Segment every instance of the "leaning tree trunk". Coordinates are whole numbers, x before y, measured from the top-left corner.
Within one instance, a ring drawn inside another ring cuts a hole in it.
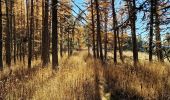
[[[58,27],[57,26],[58,22],[57,17],[58,19],[57,14],[58,5],[57,7],[58,0],[52,0],[52,67],[53,69],[57,69],[58,63]]]

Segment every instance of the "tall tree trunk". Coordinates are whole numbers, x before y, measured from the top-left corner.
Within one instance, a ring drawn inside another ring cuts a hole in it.
[[[113,22],[114,36],[114,63],[117,63],[117,27],[116,29],[117,25],[117,22],[115,10],[115,0],[112,0],[112,10]]]
[[[12,59],[13,45],[13,9],[14,1],[10,0],[10,17],[9,15],[10,19],[9,17],[10,26],[9,24],[10,28],[10,32],[11,44],[10,42],[11,50],[11,59]]]
[[[52,15],[52,11],[50,9],[49,14],[49,19],[50,17],[49,22],[49,29],[48,40],[49,38],[48,42],[48,46],[49,50],[50,50],[51,45],[50,44],[51,40],[51,36],[50,38],[52,31],[52,17],[51,19]],[[49,57],[48,56],[49,59],[49,63],[50,61],[50,51],[49,51],[48,55]]]
[[[58,19],[57,14],[58,5],[57,7],[58,0],[52,0],[52,65],[53,69],[57,69],[58,63],[58,27],[57,26],[58,22],[57,17]]]
[[[2,31],[2,3],[1,2],[3,1],[0,0],[0,70],[4,69],[3,68],[3,53],[2,55],[3,48],[3,44]]]
[[[45,11],[45,7],[44,9],[45,5],[45,1],[43,0],[42,1],[42,31],[41,36],[42,34],[43,36],[44,28],[44,21],[45,17],[44,19]],[[41,41],[41,59],[43,59],[42,56],[43,58],[42,54],[43,56],[42,52],[43,54],[42,49],[43,41]],[[42,35],[41,39],[42,40],[44,40],[44,38]]]
[[[14,37],[13,35],[14,43],[14,62],[16,65],[16,48],[17,50],[16,45],[16,23],[15,19],[16,21],[15,16],[14,14],[13,22],[14,24],[13,31]],[[14,9],[14,11],[15,11],[15,10]]]
[[[28,41],[28,42],[26,42],[29,48],[29,41],[28,38],[29,39],[29,33],[30,35],[29,31],[30,33],[29,20],[29,0],[26,0],[26,15],[27,17],[26,16],[27,20],[26,18],[27,22],[26,20],[27,24],[26,28],[27,26],[26,30],[27,28],[26,40],[28,40]],[[29,49],[27,49],[27,54],[29,51]],[[17,51],[18,51],[18,50],[17,49]]]
[[[99,58],[100,57],[100,54],[99,54],[99,35],[98,36],[97,27],[96,27],[96,54],[97,54],[97,58]],[[95,16],[95,19],[94,20],[96,20],[98,18]],[[96,10],[96,5],[95,5],[95,10]],[[95,26],[97,23],[95,22]],[[96,1],[95,1],[96,2]],[[96,14],[95,14],[96,15]]]
[[[104,45],[104,57],[106,61],[107,59],[107,46],[108,40],[107,31],[108,17],[107,6],[105,9],[105,31],[104,42],[105,40]],[[104,2],[107,3],[107,2],[108,1]]]
[[[6,35],[7,33],[6,38],[6,45],[5,43],[6,47],[6,63],[10,68],[11,64],[11,44],[10,46],[11,42],[11,35],[10,31],[11,33],[10,29],[11,31],[10,27],[9,23],[10,23],[9,15],[9,11],[8,2],[9,4],[8,0],[5,0],[6,6],[6,16],[7,20],[6,27]]]
[[[96,7],[97,15],[97,37],[99,50],[100,56],[100,58],[103,62],[103,53],[102,46],[101,33],[100,28],[101,30],[100,21],[99,8],[99,4],[98,0],[95,0]]]
[[[20,22],[21,22],[20,29],[19,39],[20,39],[19,45],[20,53],[20,61],[22,61],[23,49],[23,44],[22,46],[23,42],[22,44],[23,33],[24,35],[22,28],[23,30],[23,5],[21,0],[21,6],[20,4],[21,9],[20,7],[21,11],[20,13],[21,17]]]
[[[136,4],[135,0],[131,1],[133,2],[130,2],[130,6],[131,10],[129,11],[132,11],[128,13],[132,13],[130,15],[131,29],[132,35],[133,51],[133,55],[134,65],[137,66],[138,60],[138,49],[137,45],[136,30],[136,18],[137,20],[136,11]]]
[[[36,21],[35,19],[36,23],[35,21],[36,32],[34,33],[39,34],[39,0],[36,0],[36,14],[37,12]],[[40,50],[36,50],[35,57],[36,55],[36,59],[38,59],[39,53],[41,57],[41,52],[40,54],[41,50],[40,48]],[[39,43],[37,43],[36,46],[39,46]],[[42,35],[41,33],[40,35]],[[41,39],[41,38],[40,37],[40,39]]]
[[[92,37],[93,41],[92,39],[93,45],[93,49],[92,47],[93,53],[93,55],[96,59],[96,52],[95,39],[95,27],[94,22],[95,24],[94,19],[94,13],[93,0],[91,0],[91,14],[92,20],[91,18],[92,22],[92,33],[93,37],[92,35],[93,39]]]
[[[33,0],[31,0],[31,13],[30,24],[30,28],[29,41],[29,45],[28,46],[29,50],[27,51],[29,51],[28,58],[28,68],[31,68],[32,64],[31,66],[32,62],[31,64],[32,58],[33,55],[32,54],[32,49],[33,45],[32,47],[33,33],[33,28],[34,20],[33,19],[34,13],[33,4],[34,6]]]
[[[151,5],[150,10],[151,11],[150,14],[150,31],[149,44],[149,61],[152,61],[153,49],[152,44],[153,46],[153,19],[154,21],[153,15],[154,17],[153,10],[154,10],[153,7],[154,4],[152,3],[154,3],[153,0],[150,1]]]
[[[49,61],[49,55],[48,57],[49,51],[49,50],[48,46],[49,48],[48,44],[49,46],[49,42],[48,33],[49,35],[48,28],[48,23],[47,25],[48,21],[48,20],[49,9],[48,11],[49,6],[48,8],[49,0],[45,0],[45,16],[43,22],[44,20],[43,25],[44,23],[43,27],[42,40],[42,66],[47,66]]]
[[[158,6],[158,1],[160,0],[155,0],[155,8],[156,6],[155,15],[155,22],[156,36],[156,49],[158,60],[163,62],[163,58],[162,47],[161,41],[160,28],[160,20],[158,12],[159,12],[158,9],[159,11]]]

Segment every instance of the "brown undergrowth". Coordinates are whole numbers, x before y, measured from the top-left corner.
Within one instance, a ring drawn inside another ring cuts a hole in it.
[[[131,65],[131,64],[126,62],[125,64],[120,63],[116,65],[111,62],[106,63],[102,63],[98,60],[94,59],[85,52],[76,52],[70,57],[64,56],[60,61],[60,65],[58,71],[51,71],[51,64],[46,68],[41,68],[40,65],[29,70],[30,71],[26,70],[22,73],[18,72],[18,71],[11,75],[5,78],[0,81],[0,99],[18,99],[49,100],[101,100],[99,99],[106,100],[118,100],[127,99],[131,100],[146,99],[157,99],[166,100],[170,99],[170,69],[169,65],[157,63],[157,62],[151,64],[149,63],[140,63],[137,68]]]

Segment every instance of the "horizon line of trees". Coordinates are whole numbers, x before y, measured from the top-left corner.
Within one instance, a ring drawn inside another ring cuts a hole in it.
[[[52,55],[52,68],[56,70],[59,63],[58,55],[63,56],[63,52],[67,52],[68,56],[72,55],[73,51],[76,47],[80,48],[83,43],[87,42],[87,46],[89,49],[91,45],[93,49],[92,49],[94,58],[97,58],[104,62],[107,61],[108,50],[109,32],[113,33],[112,39],[113,55],[113,60],[116,65],[118,58],[117,51],[119,52],[120,58],[122,62],[124,62],[123,51],[124,39],[123,37],[126,30],[130,30],[132,38],[131,39],[134,65],[136,66],[138,62],[138,58],[139,44],[137,38],[137,28],[136,23],[138,19],[138,13],[142,11],[143,15],[142,21],[147,22],[147,26],[146,30],[149,31],[149,61],[153,61],[153,48],[154,42],[156,47],[156,54],[159,62],[163,62],[164,58],[163,57],[162,45],[161,36],[161,25],[170,25],[167,21],[169,8],[170,8],[169,1],[159,0],[145,0],[141,3],[137,0],[123,0],[120,5],[122,5],[118,11],[116,3],[117,0],[93,0],[87,1],[87,11],[82,9],[72,0],[24,0],[26,1],[20,0],[15,1],[13,0],[0,0],[0,69],[3,69],[3,58],[5,58],[5,62],[7,66],[11,67],[12,59],[16,65],[17,60],[25,62],[26,57],[27,61],[28,68],[32,68],[32,60],[36,59],[40,56],[42,63],[42,67],[48,66],[50,59],[50,52]],[[72,3],[78,8],[80,12],[76,12],[73,8]],[[87,13],[91,16],[89,20],[88,17]],[[73,12],[77,14],[77,16],[74,15]],[[89,53],[91,51],[88,49]],[[5,54],[5,57],[2,55]],[[85,15],[86,19],[83,15]]]

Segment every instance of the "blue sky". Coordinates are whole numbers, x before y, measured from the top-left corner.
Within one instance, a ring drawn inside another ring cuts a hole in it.
[[[136,23],[137,33],[138,35],[141,34],[143,38],[143,40],[144,38],[146,42],[147,40],[149,31],[145,32],[144,26],[145,27],[146,26],[146,22],[142,22],[141,20],[142,16],[142,13],[138,13],[138,17],[139,21],[138,19]],[[87,8],[84,7],[85,3],[84,5],[85,0],[74,0],[77,5],[83,10]],[[119,8],[120,6],[120,2],[123,0],[116,0],[115,3],[116,8]],[[79,13],[79,8],[77,7],[73,4],[71,5],[73,5],[73,9],[78,13]],[[165,34],[166,32],[170,32],[170,28],[166,31],[161,33],[161,34]],[[138,0],[137,4],[141,3],[144,1],[142,0]],[[161,26],[161,28],[168,27],[166,26]],[[77,16],[74,12],[72,13],[76,16]]]
[[[77,5],[82,9],[83,9],[84,11],[85,7],[83,7],[84,3],[83,4],[84,0],[74,0]],[[72,3],[73,7],[74,10],[78,13],[79,12],[79,8],[77,7]]]

